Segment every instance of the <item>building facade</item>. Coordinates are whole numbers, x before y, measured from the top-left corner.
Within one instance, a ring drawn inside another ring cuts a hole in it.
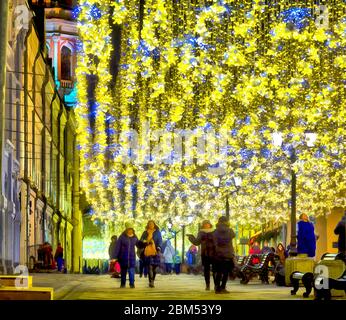
[[[44,11],[43,3],[34,3],[21,0],[12,0],[9,6],[8,37],[7,53],[4,145],[2,178],[6,205],[3,209],[2,239],[1,264],[0,272],[12,273],[16,265],[21,264],[31,266],[37,258],[37,250],[39,245],[46,241],[51,243],[54,251],[60,241],[64,249],[65,266],[69,272],[77,272],[81,271],[82,251],[82,217],[79,205],[80,192],[79,185],[79,155],[76,146],[76,122],[72,105],[65,102],[65,94],[57,84],[57,78],[46,45],[44,16],[38,10]],[[73,85],[70,90],[67,94],[72,93]],[[73,48],[73,43],[69,45]]]

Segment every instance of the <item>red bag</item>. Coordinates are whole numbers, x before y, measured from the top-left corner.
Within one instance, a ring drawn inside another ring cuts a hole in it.
[[[121,273],[121,269],[120,265],[118,261],[115,262],[114,271],[117,273]]]

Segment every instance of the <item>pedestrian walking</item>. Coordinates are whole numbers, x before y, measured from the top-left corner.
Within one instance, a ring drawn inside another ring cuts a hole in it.
[[[148,275],[148,267],[145,265],[144,260],[144,248],[138,248],[137,251],[137,256],[139,260],[139,275],[141,279],[143,276],[143,274],[146,279]]]
[[[63,249],[60,242],[59,241],[57,248],[55,252],[54,258],[56,262],[58,269],[59,272],[61,272],[63,267],[64,262],[63,257]]]
[[[196,271],[197,255],[197,248],[195,245],[191,245],[186,254],[186,256],[187,270],[188,274],[195,273]]]
[[[140,239],[145,246],[144,251],[144,262],[148,269],[149,287],[154,289],[154,283],[156,276],[157,268],[160,264],[160,257],[159,252],[161,252],[162,238],[161,233],[158,227],[153,220],[149,220],[147,224],[146,229],[143,233]]]
[[[178,251],[176,251],[176,253],[174,257],[174,266],[176,275],[180,274],[181,270],[181,259],[180,252]]]
[[[215,251],[214,258],[215,285],[215,293],[219,294],[222,293],[230,293],[226,289],[227,282],[229,275],[232,271],[234,267],[234,250],[232,241],[235,237],[234,231],[230,227],[229,220],[226,216],[221,216],[217,222],[216,229],[213,233],[213,239]]]
[[[297,238],[298,242],[297,249],[298,254],[307,254],[309,258],[310,257],[314,257],[315,256],[316,248],[316,237],[313,224],[309,221],[309,219],[307,215],[303,213],[304,214],[301,214],[299,218],[300,220],[297,227],[298,229]]]
[[[137,237],[135,233],[133,225],[129,221],[125,225],[125,231],[121,235],[117,241],[115,251],[115,257],[117,261],[119,261],[121,269],[121,284],[120,288],[126,288],[126,277],[128,272],[130,288],[135,288],[135,277],[136,255],[136,246],[139,247],[139,242]]]
[[[172,272],[174,260],[175,252],[175,250],[172,245],[170,241],[171,240],[167,240],[166,247],[163,254],[164,258],[165,267],[166,271],[167,274],[171,274]]]
[[[109,245],[108,251],[109,255],[109,259],[111,260],[115,259],[115,250],[117,241],[117,237],[118,236],[114,235],[111,237],[111,241]]]
[[[334,231],[335,234],[338,235],[338,252],[344,255],[345,258],[346,252],[346,212],[345,210],[344,215],[341,220],[337,225]]]
[[[114,278],[119,278],[120,276],[120,267],[119,262],[116,261],[115,250],[116,249],[117,237],[118,236],[114,235],[111,238],[111,242],[110,242],[108,250],[109,256],[109,272],[111,273],[111,277]]]
[[[189,233],[188,238],[190,242],[197,246],[201,245],[201,256],[202,264],[204,271],[204,277],[206,286],[206,290],[209,291],[210,289],[210,273],[212,270],[213,274],[214,284],[215,286],[214,271],[212,267],[213,263],[213,259],[215,252],[213,237],[213,231],[211,222],[208,220],[204,220],[202,223],[202,227],[198,233],[197,238],[190,234]]]

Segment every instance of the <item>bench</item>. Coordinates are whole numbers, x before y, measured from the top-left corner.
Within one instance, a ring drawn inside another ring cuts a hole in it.
[[[291,290],[291,295],[296,295],[296,294],[299,289],[300,281],[301,281],[307,291],[303,293],[303,298],[308,298],[312,290],[313,286],[314,276],[312,272],[307,272],[305,273],[297,271],[294,271],[290,276],[290,280],[292,284],[293,288],[293,290]]]
[[[337,279],[327,278],[320,275],[317,275],[314,280],[315,298],[317,300],[331,300],[332,295],[331,292],[332,289],[337,290],[344,290],[346,294],[346,269],[345,271],[341,277]]]
[[[32,276],[12,275],[0,275],[0,285],[10,287],[19,287],[28,288],[32,287]]]
[[[269,284],[269,276],[268,278],[269,270],[269,263],[271,262],[274,267],[276,263],[274,259],[274,254],[271,252],[269,253],[258,255],[250,255],[245,264],[241,267],[239,272],[241,279],[240,283],[243,284],[247,284],[254,275],[259,275],[263,283]],[[251,262],[254,257],[258,257],[260,261],[258,264],[254,265],[251,264]]]
[[[229,277],[231,280],[235,280],[238,276],[240,278],[239,272],[242,265],[243,266],[247,261],[248,257],[246,256],[238,256],[235,258],[235,262],[234,269],[230,273]]]
[[[53,300],[53,288],[35,287],[28,288],[24,288],[4,286],[0,286],[0,300]]]
[[[326,261],[331,261],[340,260],[344,262],[346,265],[346,261],[345,256],[343,253],[326,253],[322,255],[321,260]]]

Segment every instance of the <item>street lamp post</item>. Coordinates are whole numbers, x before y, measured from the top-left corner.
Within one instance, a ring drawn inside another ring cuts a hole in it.
[[[297,195],[296,191],[297,181],[297,177],[295,172],[293,168],[293,164],[297,161],[296,151],[293,147],[290,157],[291,171],[291,224],[290,247],[290,253],[289,251],[290,256],[297,256],[297,240],[296,219],[296,203]],[[308,131],[305,134],[306,142],[308,147],[313,147],[317,138],[316,133]],[[278,147],[282,146],[283,142],[282,133],[273,133],[273,144]]]
[[[230,194],[232,195],[238,192],[241,184],[242,179],[239,177],[234,177],[233,179],[233,183],[236,188],[236,190],[232,191]],[[229,218],[230,216],[229,198],[229,194],[227,193],[226,197],[225,212],[226,217]],[[221,180],[221,178],[217,178],[219,179],[215,179],[213,183],[215,184],[213,185],[219,189]]]
[[[296,187],[297,179],[295,171],[291,167],[291,229],[290,250],[290,255],[292,256],[296,256],[297,254],[297,244],[296,223]],[[294,149],[291,156],[291,164],[293,165],[296,160],[296,155]]]

